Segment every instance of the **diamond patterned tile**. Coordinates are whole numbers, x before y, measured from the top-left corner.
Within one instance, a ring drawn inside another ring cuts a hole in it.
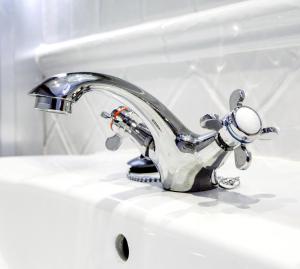
[[[180,62],[178,63],[168,63],[154,64],[150,66],[145,66],[145,65],[133,67],[126,70],[126,79],[136,85],[144,89],[160,100],[160,101],[166,105],[170,103],[174,94],[177,90],[177,84],[183,79],[185,75],[188,71],[188,64]]]
[[[84,97],[72,107],[73,111],[71,115],[57,115],[57,123],[62,131],[62,132],[66,139],[70,141],[70,143],[73,147],[74,153],[80,153],[83,146],[84,142],[88,140],[91,135],[91,133],[97,124],[90,110]]]
[[[256,143],[255,147],[258,152],[263,155],[267,152],[268,155],[279,156],[283,158],[295,159],[300,160],[300,158],[297,150],[294,150],[300,148],[299,134],[300,128],[299,120],[300,114],[300,110],[297,101],[299,98],[300,70],[300,68],[286,76],[275,94],[272,95],[262,108],[263,112],[263,117],[265,120],[265,125],[273,126],[271,125],[279,126],[281,133],[275,140],[268,143],[261,144],[264,140],[260,143]]]
[[[55,126],[51,133],[47,138],[47,140],[44,149],[44,154],[52,154],[57,155],[64,154],[68,154],[72,153],[70,149],[66,143],[68,143],[66,141],[59,131],[57,127],[58,126]]]
[[[177,51],[181,48],[176,46],[176,52],[172,50],[172,43],[177,42],[189,42],[185,38],[185,32],[191,29],[181,28],[170,36],[166,33],[157,39],[165,41],[165,57],[158,60],[141,63],[130,63],[126,66],[127,57],[119,66],[109,66],[109,60],[104,57],[108,66],[96,61],[92,63],[83,60],[85,55],[91,55],[89,51],[84,52],[78,51],[81,56],[81,61],[77,64],[55,66],[55,61],[50,63],[51,69],[59,72],[68,71],[88,70],[110,74],[123,78],[135,84],[148,91],[169,107],[189,128],[196,132],[203,132],[199,124],[200,117],[207,113],[216,113],[223,115],[228,112],[228,102],[231,92],[239,87],[247,91],[247,98],[245,102],[258,110],[267,125],[278,125],[281,129],[281,133],[277,140],[267,142],[259,141],[253,145],[253,151],[261,155],[267,155],[300,160],[299,150],[300,118],[298,102],[299,96],[300,75],[299,71],[300,63],[300,47],[286,45],[286,47],[259,50],[255,51],[250,47],[249,51],[240,50],[228,51],[224,55],[226,46],[237,41],[237,45],[243,46],[244,38],[246,43],[256,43],[249,36],[245,37],[242,33],[251,33],[251,29],[257,29],[257,24],[267,27],[275,18],[273,13],[266,15],[260,15],[249,20],[233,21],[227,24],[221,25],[210,24],[211,29],[202,29],[203,25],[190,25],[196,34],[201,33],[208,34],[207,38],[214,33],[214,29],[218,31],[213,47],[214,53],[209,57],[201,49],[201,44],[192,44],[184,48],[189,51]],[[99,93],[88,95],[74,106],[74,113],[68,117],[58,116],[45,116],[45,153],[77,153],[82,154],[94,152],[104,149],[104,142],[106,137],[112,135],[105,120],[99,117],[102,110],[110,111],[121,103]],[[288,35],[295,35],[294,27],[299,25],[299,10],[291,10],[284,12],[276,11],[276,25],[285,29],[291,24],[291,32],[282,33]],[[218,3],[205,3],[201,0],[192,0],[188,7],[195,10],[203,10],[225,5],[235,5],[236,0],[223,0]],[[143,12],[147,15],[144,19],[155,18],[158,14],[147,14],[150,10],[159,8],[159,2],[147,4],[141,2]],[[272,38],[277,38],[275,31],[266,42],[272,44]],[[123,147],[133,147],[132,143],[126,141]],[[52,33],[57,25],[56,21],[50,29]],[[184,58],[185,53],[190,53],[193,57]],[[177,1],[176,6],[183,5]],[[206,37],[202,35],[204,44]],[[52,36],[50,42],[57,37]],[[229,38],[224,34],[228,32]]]
[[[194,74],[191,76],[186,78],[182,83],[176,90],[175,94],[173,95],[172,102],[170,105],[170,109],[177,115],[180,120],[185,123],[187,127],[196,132],[204,132],[202,131],[199,123],[200,117],[208,113],[215,113],[221,115],[225,113],[224,105],[223,105],[218,96],[215,95],[215,91],[211,88],[207,81],[203,79],[196,74]]]

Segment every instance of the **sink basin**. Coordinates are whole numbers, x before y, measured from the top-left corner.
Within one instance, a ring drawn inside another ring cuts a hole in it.
[[[198,269],[226,268],[234,269],[253,268],[257,269],[300,268],[300,164],[288,160],[256,158],[251,168],[246,172],[237,171],[229,161],[220,173],[232,176],[241,174],[241,186],[235,190],[227,191],[220,189],[196,193],[175,193],[162,190],[159,183],[142,183],[130,181],[126,178],[127,167],[126,161],[136,156],[137,152],[128,150],[115,153],[106,152],[84,156],[63,156],[9,157],[0,159],[0,269],[116,269],[120,268],[153,269],[179,268]]]

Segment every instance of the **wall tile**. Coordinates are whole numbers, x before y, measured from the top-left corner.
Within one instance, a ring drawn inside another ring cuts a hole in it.
[[[127,68],[125,72],[126,81],[127,80],[136,85],[148,91],[162,102],[165,104],[169,104],[175,91],[177,91],[177,86],[184,77],[187,72],[187,63],[178,62],[180,63],[165,63],[146,65],[141,65],[134,67]]]
[[[57,124],[59,125],[63,135],[68,138],[69,142],[72,146],[73,153],[80,153],[86,142],[90,137],[97,123],[94,118],[89,107],[88,108],[87,104],[85,100],[80,100],[82,101],[73,106],[72,110],[73,110],[72,114],[68,115],[59,115],[57,118]]]
[[[15,21],[15,42],[14,46],[15,52],[15,80],[14,78],[16,93],[16,154],[20,155],[31,154],[41,154],[43,143],[43,126],[42,124],[43,118],[42,114],[33,109],[34,102],[33,98],[28,97],[28,91],[34,87],[38,83],[42,80],[42,75],[35,61],[34,48],[40,44],[42,39],[42,29],[41,4],[40,0],[35,0],[25,1],[15,1],[15,7],[17,7],[15,13],[16,20]]]
[[[42,1],[43,33],[43,41],[46,43],[52,43],[66,40],[71,38],[72,9],[72,0],[53,0],[49,1],[45,0],[40,0]]]
[[[264,122],[265,126],[270,126],[274,125],[280,127],[280,135],[273,141],[267,141],[267,143],[261,144],[266,141],[261,141],[255,145],[256,151],[263,155],[267,151],[269,155],[276,155],[282,158],[296,159],[299,160],[299,156],[300,142],[298,138],[300,129],[300,109],[298,103],[300,95],[299,91],[300,79],[300,68],[297,69],[286,74],[282,80],[277,86],[262,107],[262,111],[264,118]]]
[[[64,140],[59,132],[59,129],[55,128],[53,132],[48,138],[47,142],[46,142],[44,154],[52,154],[57,155],[66,154],[70,154],[68,148],[64,142]]]
[[[14,38],[14,27],[12,19],[11,19],[14,14],[13,2],[7,1],[2,1],[0,5],[1,6],[0,27],[1,38],[0,39],[0,90],[1,94],[0,105],[0,153],[3,155],[14,155],[16,151],[15,146],[15,129],[16,125],[15,118],[15,92],[14,85],[15,87],[14,78]]]
[[[134,65],[122,63],[122,67],[107,67],[102,63],[90,65],[88,61],[78,65],[56,67],[61,72],[82,69],[112,74],[124,78],[148,91],[164,103],[193,131],[203,132],[199,124],[199,118],[206,113],[217,113],[223,116],[228,110],[228,100],[231,92],[237,88],[244,88],[248,93],[246,103],[257,108],[264,118],[266,125],[278,125],[281,129],[280,137],[275,141],[255,143],[253,150],[258,154],[300,160],[298,140],[300,129],[298,98],[300,47],[271,48],[255,51],[250,49],[240,52],[224,53],[223,47],[238,40],[247,40],[248,44],[254,44],[257,40],[251,40],[251,33],[257,30],[257,25],[270,25],[276,16],[278,28],[291,24],[298,28],[300,10],[294,9],[289,11],[259,17],[252,20],[234,21],[224,25],[214,25],[206,31],[208,37],[214,35],[216,28],[218,36],[209,42],[215,42],[217,52],[211,57],[199,57],[198,50],[188,47],[195,57],[188,62],[180,58],[172,57],[172,46],[165,46],[165,56],[161,62],[150,62]],[[201,0],[168,0],[164,1],[128,0],[93,0],[89,1],[77,0],[48,1],[36,0],[35,7],[24,1],[19,6],[19,10],[14,17],[18,18],[16,44],[17,52],[11,51],[18,63],[18,67],[12,67],[18,76],[23,75],[20,79],[14,80],[11,74],[0,72],[1,80],[5,76],[12,81],[8,88],[18,88],[15,98],[18,107],[12,111],[17,114],[15,124],[18,125],[16,138],[21,146],[17,146],[17,152],[21,154],[41,152],[43,139],[41,125],[43,113],[32,113],[32,99],[24,99],[25,92],[41,80],[41,75],[33,61],[33,48],[41,43],[41,39],[49,43],[62,41],[99,32],[122,28],[146,21],[153,20],[230,5],[238,5],[242,1],[230,0],[205,1]],[[74,113],[68,117],[45,115],[45,154],[89,153],[104,149],[105,137],[112,135],[107,122],[99,116],[102,110],[110,111],[121,104],[99,94],[86,97],[74,106]],[[160,37],[166,44],[183,41],[188,42],[184,37],[185,29],[181,29],[182,36],[175,33],[177,40],[167,35]],[[272,39],[277,36],[273,31],[267,43],[273,44]],[[192,26],[196,35],[202,24]],[[22,118],[23,111],[31,111],[26,119]],[[126,141],[123,147],[133,147],[132,143]],[[39,137],[38,142],[31,142],[34,136]],[[246,28],[249,34],[245,36],[241,34]],[[6,10],[2,5],[0,11],[5,14]],[[223,41],[224,33],[230,33]],[[203,39],[199,47],[205,43],[205,35]],[[118,45],[112,49],[118,50]],[[38,129],[38,134],[33,133]],[[3,95],[3,85],[1,89]],[[32,148],[37,145],[37,149]]]
[[[142,4],[142,12],[144,20],[150,20],[174,16],[188,13],[194,11],[193,3],[192,0],[166,0],[162,1],[158,0],[154,0],[150,1],[146,0],[141,0]]]
[[[1,155],[10,155],[15,154],[19,155],[28,154],[42,154],[43,135],[42,114],[36,112],[33,108],[33,100],[26,95],[32,87],[41,80],[41,74],[35,62],[34,48],[40,44],[42,36],[41,21],[41,5],[40,0],[34,0],[28,1],[22,0],[18,1],[7,0],[1,1],[0,32],[1,37],[0,44],[0,72],[1,112],[0,128],[2,132],[1,133],[0,141],[2,145]]]
[[[299,135],[299,111],[298,104],[299,66],[300,49],[290,48],[246,53],[229,55],[223,57],[199,60],[192,62],[183,62],[142,65],[126,68],[124,78],[147,90],[170,108],[174,113],[187,127],[196,132],[202,133],[207,131],[200,128],[199,118],[207,113],[216,113],[222,116],[228,112],[228,101],[230,94],[234,89],[241,88],[247,90],[247,98],[245,103],[256,108],[263,118],[265,126],[278,125],[283,130],[279,138],[273,141],[259,141],[252,147],[254,154],[274,156],[299,160],[299,155],[297,149],[297,135]],[[99,113],[103,110],[109,111],[118,104],[100,94],[98,99],[93,96],[87,98],[87,102],[91,109],[93,115],[86,114],[81,121],[90,121],[98,127],[93,130],[91,136],[78,136],[77,132],[82,132],[74,124],[78,124],[78,121],[65,123],[68,129],[72,130],[73,134],[67,133],[65,139],[71,143],[76,136],[76,144],[83,144],[83,153],[88,153],[103,149],[105,138],[111,134],[107,126],[107,121],[98,120],[91,120],[91,118],[98,119]],[[122,73],[114,72],[118,76],[122,76]],[[126,147],[134,146],[127,142]],[[111,73],[110,69],[105,73]]]
[[[190,130],[200,133],[204,131],[207,132],[207,130],[202,130],[200,126],[200,118],[208,113],[223,115],[227,112],[226,107],[214,90],[208,80],[196,73],[192,72],[181,81],[173,92],[171,103],[169,106],[171,110],[175,113]]]
[[[194,5],[196,10],[201,11],[199,10],[203,10],[220,7],[230,4],[238,3],[244,1],[248,1],[246,0],[216,0],[212,1],[202,0],[193,0]]]
[[[71,33],[71,37],[74,38],[80,37],[82,36],[96,33],[100,31],[100,4],[101,4],[100,0],[88,0],[90,1],[82,0],[72,0],[72,10]]]
[[[128,1],[120,0],[102,0],[100,8],[100,24],[103,31],[120,28],[140,23],[142,21],[141,12],[141,0],[126,0]]]

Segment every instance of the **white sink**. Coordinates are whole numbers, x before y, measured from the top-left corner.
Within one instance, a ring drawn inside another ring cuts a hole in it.
[[[105,153],[86,156],[56,156],[0,158],[0,269],[116,269],[121,268],[150,269],[203,268],[242,269],[247,268],[262,269],[281,269],[300,268],[300,164],[283,160],[256,158],[252,166],[248,171],[241,173],[241,187],[231,191],[216,190],[191,194],[176,193],[163,191],[159,185],[133,182],[126,179],[127,166],[125,162],[136,155],[135,151],[120,151],[116,153]],[[125,235],[129,246],[129,259],[125,261],[126,247],[116,249],[116,239],[119,234]],[[234,176],[238,172],[230,162],[223,170],[223,174]]]

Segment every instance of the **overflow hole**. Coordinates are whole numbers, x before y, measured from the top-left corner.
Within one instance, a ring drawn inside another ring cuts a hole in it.
[[[128,242],[126,238],[123,234],[119,234],[116,239],[115,244],[116,249],[120,257],[123,261],[127,261],[129,256],[129,249]]]

